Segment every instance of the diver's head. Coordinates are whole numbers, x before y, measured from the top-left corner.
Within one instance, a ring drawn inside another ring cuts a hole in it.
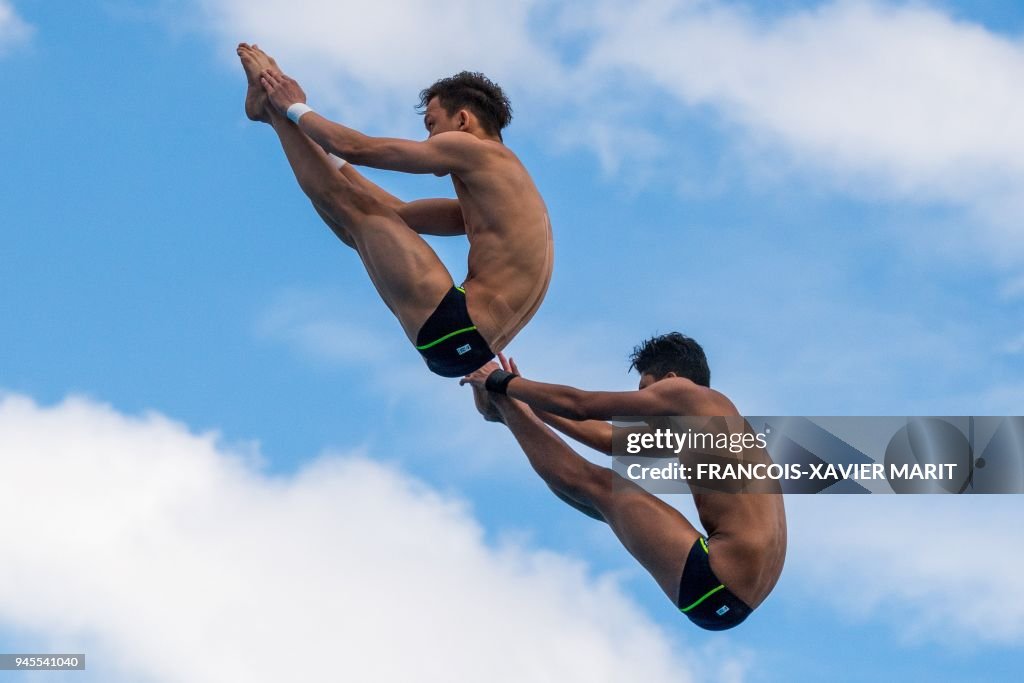
[[[424,123],[429,137],[442,132],[461,131],[502,141],[501,131],[510,124],[512,111],[510,102],[500,87],[481,73],[464,71],[453,76],[441,79],[420,92],[420,109],[424,115]]]
[[[642,389],[651,384],[667,377],[684,377],[703,387],[710,387],[710,372],[706,356],[701,346],[693,339],[677,332],[673,332],[651,338],[636,347],[631,355],[631,369],[636,369],[641,376],[639,388]]]

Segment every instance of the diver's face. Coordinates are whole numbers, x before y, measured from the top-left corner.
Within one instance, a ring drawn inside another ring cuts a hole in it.
[[[463,125],[459,110],[453,114],[449,114],[440,103],[438,97],[434,97],[430,101],[427,106],[424,113],[424,125],[428,133],[428,139],[439,133],[461,130]]]

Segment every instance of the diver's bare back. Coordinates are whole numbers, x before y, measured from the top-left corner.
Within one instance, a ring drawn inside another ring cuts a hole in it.
[[[487,147],[481,163],[451,176],[461,206],[470,248],[465,289],[470,316],[493,351],[500,351],[529,320],[538,308],[550,281],[553,263],[552,235],[546,206],[526,169],[512,151],[499,142],[480,140],[474,143]]]

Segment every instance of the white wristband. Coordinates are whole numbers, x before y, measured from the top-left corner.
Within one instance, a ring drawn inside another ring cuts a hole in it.
[[[301,117],[314,110],[304,103],[296,102],[288,107],[286,114],[287,118],[296,124],[298,124]]]
[[[348,163],[347,161],[336,155],[332,153],[328,153],[328,157],[332,164],[339,170]]]

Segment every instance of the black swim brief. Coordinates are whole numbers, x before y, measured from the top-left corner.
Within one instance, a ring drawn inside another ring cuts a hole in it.
[[[462,377],[480,368],[493,358],[494,354],[469,317],[464,289],[452,286],[435,310],[424,324],[417,335],[416,346],[432,372],[441,376],[451,378]]]
[[[723,585],[711,569],[707,544],[704,538],[700,537],[691,548],[683,570],[677,606],[692,622],[704,629],[714,631],[725,630],[736,626],[745,620],[752,610]]]

